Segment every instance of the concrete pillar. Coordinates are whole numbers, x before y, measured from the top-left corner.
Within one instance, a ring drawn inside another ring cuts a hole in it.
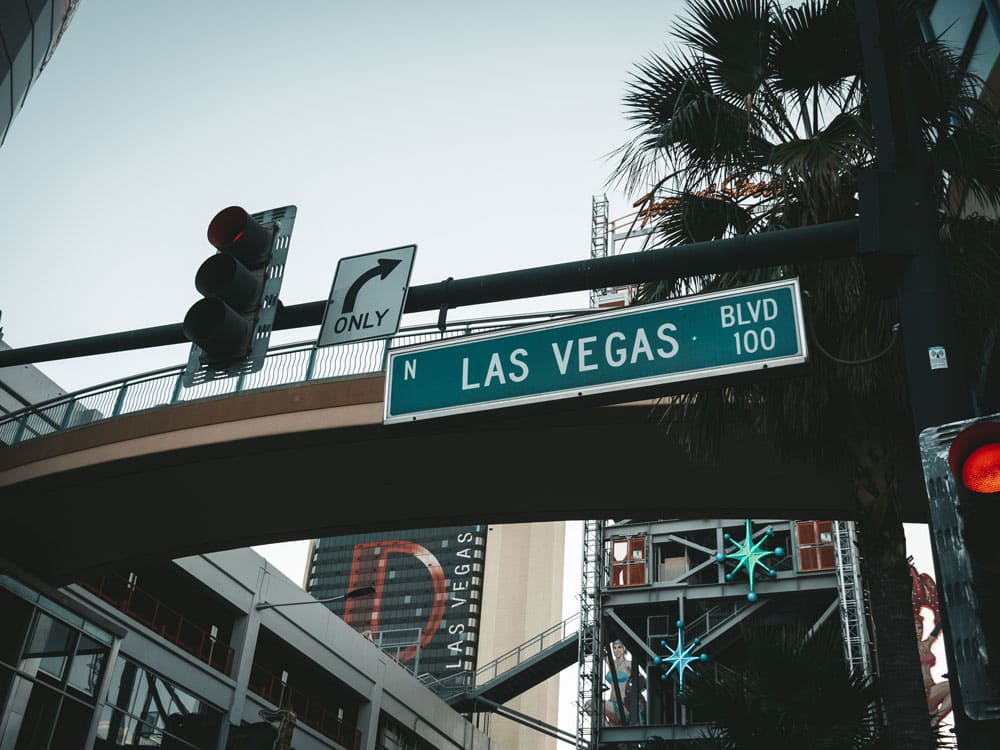
[[[249,611],[234,623],[232,641],[231,645],[234,650],[233,661],[233,677],[235,684],[232,700],[220,730],[217,750],[225,750],[229,729],[232,724],[240,725],[243,719],[249,682],[261,619],[255,604],[264,600],[263,593],[266,589],[270,574],[264,566],[259,570],[257,585],[249,605]]]
[[[361,750],[377,750],[376,745],[383,689],[387,663],[386,658],[382,654],[378,658],[378,665],[374,675],[372,675],[373,684],[369,702],[360,709],[358,715],[357,726],[363,732]]]

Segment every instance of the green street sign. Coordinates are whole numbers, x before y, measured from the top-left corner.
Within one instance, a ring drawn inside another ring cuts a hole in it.
[[[387,367],[384,423],[391,424],[560,399],[571,399],[623,391],[621,400],[627,400],[628,391],[644,391],[662,384],[723,379],[731,375],[804,364],[808,359],[798,280],[794,279],[705,294],[465,338],[458,338],[389,351]]]

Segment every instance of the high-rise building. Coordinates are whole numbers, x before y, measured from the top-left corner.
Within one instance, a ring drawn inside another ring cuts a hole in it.
[[[349,598],[328,606],[356,630],[365,634],[418,675],[435,680],[475,668],[481,610],[486,533],[484,526],[467,526],[338,536],[318,539],[311,544],[306,590],[320,600],[370,585],[376,591],[372,596]]]
[[[470,685],[477,670],[512,651],[562,620],[563,565],[565,525],[560,522],[485,526],[480,525],[358,534],[316,539],[311,546],[305,586],[319,600],[363,587],[374,586],[375,596],[353,598],[329,604],[332,610],[431,685],[447,690],[461,680]],[[548,679],[504,704],[509,708],[553,726],[558,722],[558,679]],[[554,750],[555,739],[497,715],[488,717],[489,734],[500,746],[530,750]],[[512,666],[516,659],[504,660],[499,670]]]
[[[578,619],[557,627],[563,619],[564,560],[568,549],[571,555],[577,546],[577,540],[569,534],[569,525],[562,522],[537,522],[532,523],[493,525],[488,526],[488,548],[484,575],[483,614],[480,626],[479,664],[487,679],[493,672],[501,673],[505,666],[533,658],[561,640],[564,635],[576,636]],[[552,726],[559,726],[560,677],[557,675],[529,681],[533,686],[504,703],[504,707]],[[503,748],[522,750],[553,750],[565,746],[550,735],[500,715],[489,716],[488,734]],[[556,670],[548,669],[543,675]],[[571,731],[572,727],[559,727]]]
[[[21,108],[30,89],[38,75],[47,64],[67,27],[78,4],[78,0],[26,0],[22,2],[10,2],[0,3],[0,145],[4,141],[14,118]]]

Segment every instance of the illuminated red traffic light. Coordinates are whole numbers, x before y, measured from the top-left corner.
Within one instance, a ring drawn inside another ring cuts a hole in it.
[[[950,469],[958,484],[957,509],[962,519],[961,531],[964,547],[975,564],[993,576],[1000,575],[1000,546],[995,543],[996,532],[1000,525],[1000,440],[1000,421],[990,418],[973,424],[959,432],[953,440],[948,455]],[[987,619],[995,623],[1000,634],[1000,580],[991,579],[991,586],[996,586],[996,598],[986,597],[999,609]],[[996,646],[997,666],[1000,670],[1000,641]],[[985,612],[991,608],[981,603],[981,610]]]
[[[981,494],[990,494],[1000,492],[1000,422],[990,421],[978,422],[961,431],[953,440],[948,455],[949,469],[964,489]]]
[[[962,464],[960,479],[965,487],[971,491],[984,494],[1000,492],[1000,442],[991,442],[981,445],[971,451]]]
[[[921,453],[936,555],[935,563],[940,574],[938,591],[946,608],[946,631],[953,647],[949,655],[949,666],[962,688],[962,711],[970,721],[983,722],[1000,719],[1000,545],[996,540],[1000,527],[1000,412],[953,422],[924,430],[921,435]]]

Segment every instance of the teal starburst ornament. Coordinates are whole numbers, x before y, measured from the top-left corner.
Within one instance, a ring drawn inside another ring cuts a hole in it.
[[[725,540],[737,546],[735,551],[729,554],[721,553],[716,555],[716,561],[723,565],[727,559],[737,561],[736,567],[725,575],[727,581],[732,581],[736,573],[742,569],[746,571],[749,581],[750,590],[746,598],[752,602],[756,601],[758,596],[754,589],[756,568],[760,567],[769,577],[776,577],[777,573],[763,562],[764,558],[773,555],[777,558],[784,556],[784,550],[781,546],[771,550],[762,549],[764,545],[774,533],[772,528],[768,527],[762,537],[754,542],[752,536],[750,519],[745,520],[746,525],[745,538],[740,542],[736,542],[728,532],[724,536]]]
[[[684,671],[692,669],[692,662],[708,660],[708,655],[704,653],[695,655],[694,652],[700,644],[700,639],[696,638],[686,647],[684,643],[684,624],[682,620],[678,620],[676,624],[678,631],[678,644],[676,649],[672,648],[665,640],[661,640],[661,645],[671,653],[663,657],[658,656],[653,659],[654,664],[658,665],[669,664],[668,668],[661,674],[661,680],[665,680],[673,671],[677,673],[680,691],[683,692]]]

